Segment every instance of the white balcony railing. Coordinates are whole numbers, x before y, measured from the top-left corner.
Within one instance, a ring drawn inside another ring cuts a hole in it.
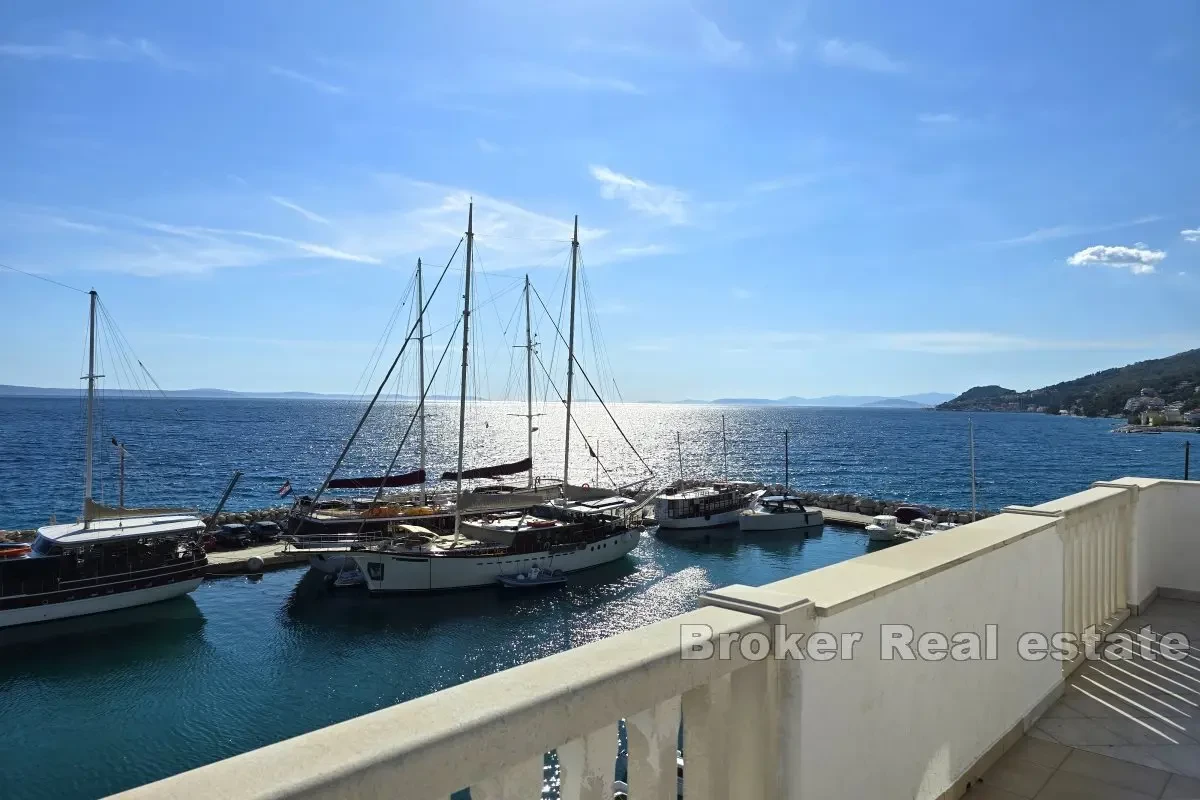
[[[685,798],[768,798],[957,797],[1061,694],[1064,678],[1081,660],[1030,659],[1019,644],[1022,634],[1073,635],[1110,628],[1157,593],[1200,600],[1200,537],[1194,534],[1200,510],[1200,483],[1124,478],[1035,507],[1014,507],[980,522],[757,588],[733,586],[707,594],[696,611],[477,680],[133,790],[128,798],[216,796],[231,798],[444,798],[469,786],[473,800],[529,800],[542,796],[545,753],[556,752],[558,791],[564,800],[611,799],[619,720],[627,722],[629,795],[639,800],[677,797],[676,746],[684,724]],[[800,659],[785,641],[788,633],[852,646],[828,659],[810,647]],[[922,633],[959,637],[957,656],[922,649]],[[716,647],[712,658],[683,658],[681,647]],[[918,656],[910,659],[894,644],[905,629]],[[977,659],[963,645],[974,634],[982,646]],[[762,650],[737,644],[765,640],[768,658],[755,660]]]

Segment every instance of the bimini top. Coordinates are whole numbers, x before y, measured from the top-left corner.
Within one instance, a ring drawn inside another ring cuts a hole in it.
[[[75,523],[45,526],[37,530],[39,537],[64,545],[86,544],[119,539],[150,537],[198,532],[205,528],[205,523],[194,515],[158,515],[154,516],[137,516],[89,521],[86,529],[82,523]]]

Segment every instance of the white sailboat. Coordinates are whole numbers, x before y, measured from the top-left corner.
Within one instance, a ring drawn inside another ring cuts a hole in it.
[[[514,528],[511,543],[502,545],[465,535],[473,530],[464,526],[463,489],[465,430],[469,352],[470,301],[474,248],[473,203],[468,212],[462,324],[462,361],[454,522],[453,534],[439,534],[427,528],[409,524],[392,526],[393,537],[349,554],[366,578],[366,586],[371,593],[416,592],[496,585],[499,576],[527,573],[533,568],[571,573],[610,562],[630,553],[639,541],[639,532],[630,530],[619,510],[628,502],[623,498],[611,498],[619,503],[601,501],[575,502],[566,497],[531,508],[526,516],[536,522]],[[578,219],[572,239],[571,273],[572,277],[571,330],[568,346],[567,433],[565,457],[569,458],[574,361],[574,306],[578,264]],[[565,462],[562,487],[568,487],[569,472]]]
[[[789,488],[789,434],[785,429],[784,436],[785,461],[784,490],[783,495],[768,495],[760,496],[752,507],[741,512],[738,518],[740,531],[751,532],[802,529],[822,526],[824,522],[823,513],[818,509],[807,509],[798,497],[791,495]]]
[[[208,562],[198,537],[206,525],[199,517],[171,509],[125,509],[122,489],[118,507],[105,506],[94,501],[93,488],[96,387],[96,325],[98,293],[90,291],[83,514],[79,522],[40,527],[28,555],[0,560],[0,628],[91,614],[152,603],[186,594],[200,586]]]

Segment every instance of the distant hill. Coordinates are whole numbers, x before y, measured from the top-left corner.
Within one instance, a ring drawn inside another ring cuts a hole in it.
[[[953,394],[933,392],[896,397],[878,396],[856,396],[838,395],[809,398],[792,396],[776,399],[752,398],[722,398],[711,401],[714,405],[759,405],[817,407],[917,407],[931,406],[953,399]],[[689,401],[684,402],[695,403],[704,401]]]
[[[899,398],[888,398],[863,404],[863,407],[892,408],[928,408],[928,405],[910,400]]]
[[[361,399],[360,395],[338,394],[325,394],[293,391],[285,392],[246,392],[209,388],[170,390],[164,392],[116,389],[106,389],[103,393],[104,397],[130,399],[161,399],[165,398],[184,399],[301,399],[356,400]],[[0,397],[76,398],[81,396],[81,389],[0,385]],[[427,401],[458,400],[458,396],[429,395]],[[400,400],[416,400],[416,397],[402,396]]]
[[[1088,416],[1120,415],[1128,399],[1139,394],[1142,389],[1149,389],[1168,403],[1182,401],[1185,411],[1200,405],[1200,395],[1195,390],[1200,384],[1200,348],[1163,358],[1143,361],[1122,367],[1112,368],[1072,380],[1037,389],[1020,392],[995,385],[976,387],[937,407],[946,410],[1014,411],[1043,410],[1050,413],[1067,410]]]

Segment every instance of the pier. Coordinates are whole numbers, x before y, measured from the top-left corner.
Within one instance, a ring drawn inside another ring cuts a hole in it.
[[[308,555],[291,551],[285,543],[274,542],[236,550],[214,551],[207,554],[209,564],[205,577],[217,577],[250,574],[255,574],[298,564],[307,563]],[[249,568],[249,561],[255,557],[263,563],[261,569],[253,570]]]

